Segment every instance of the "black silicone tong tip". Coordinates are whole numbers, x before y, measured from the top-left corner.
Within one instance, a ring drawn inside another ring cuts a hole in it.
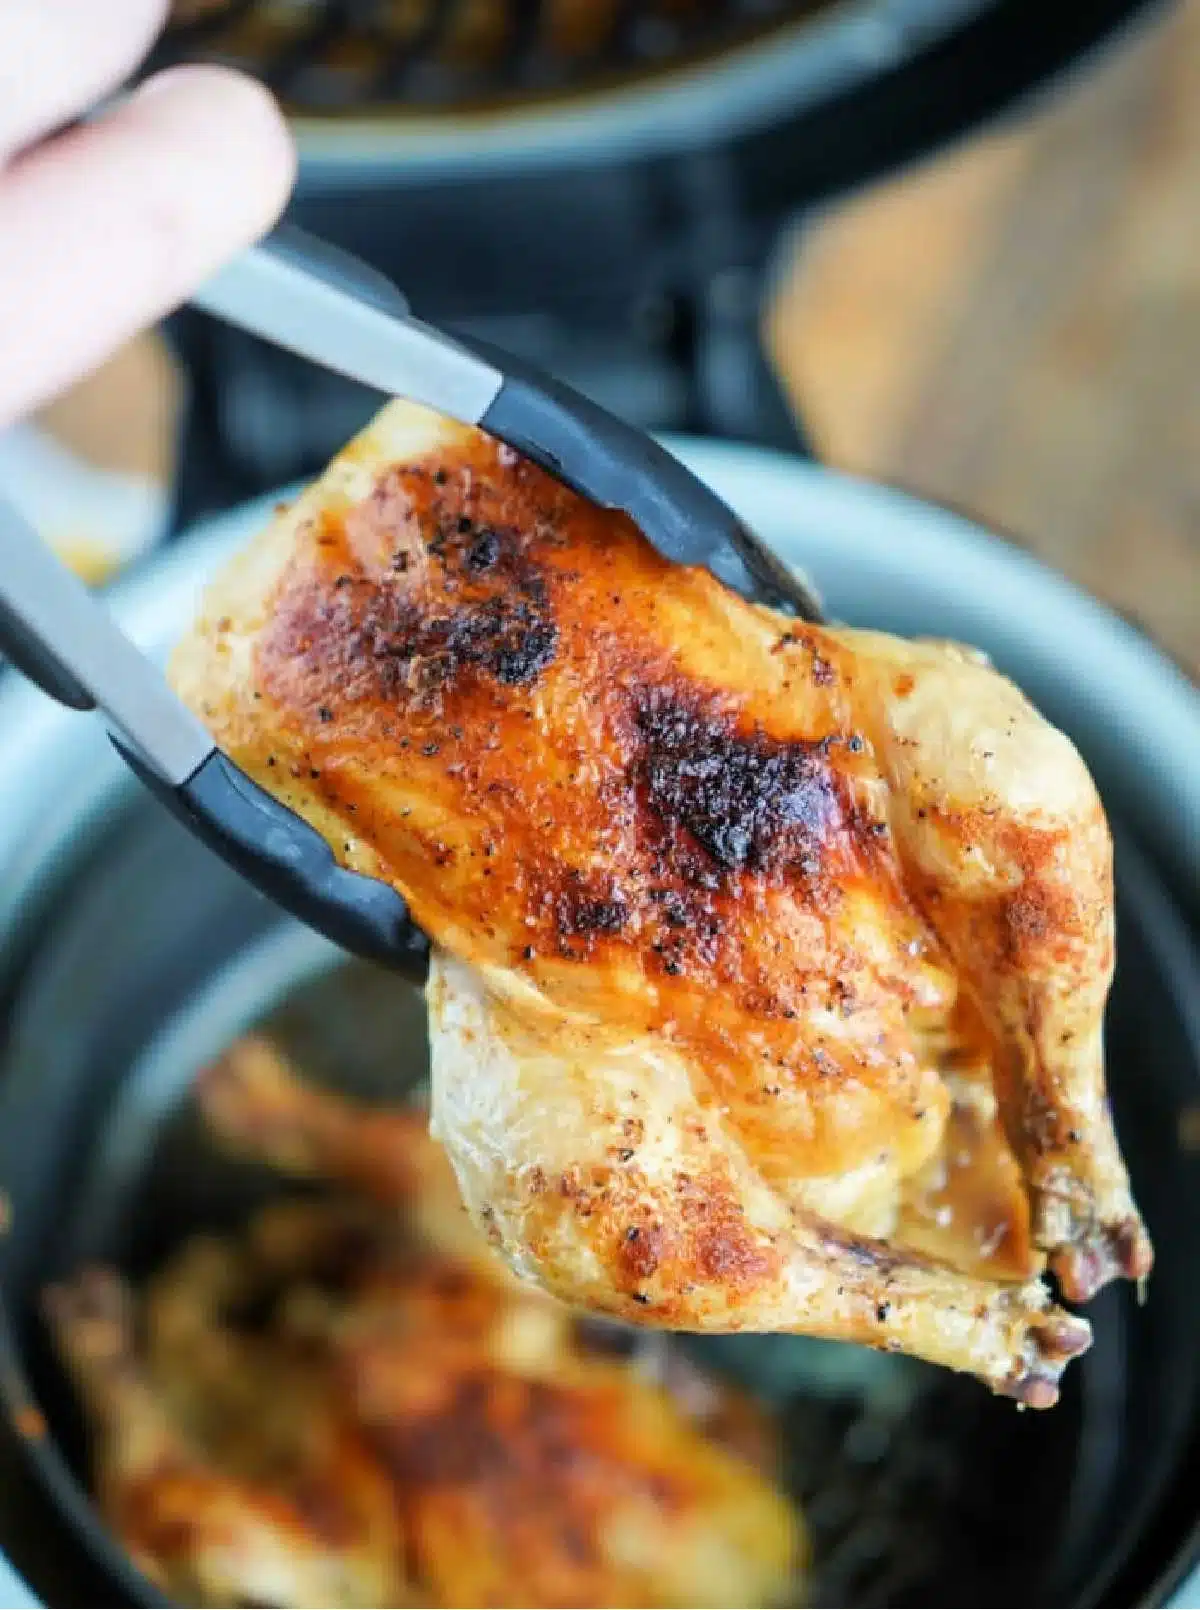
[[[189,830],[272,901],[350,953],[385,966],[417,984],[423,984],[428,970],[429,940],[412,922],[405,900],[392,888],[380,880],[341,868],[325,840],[308,823],[271,796],[217,750],[184,785],[171,788],[145,766],[131,750],[114,738],[114,744],[136,775]]]
[[[754,602],[779,608],[806,622],[819,624],[825,619],[820,601],[802,579],[745,525],[727,505],[654,438],[620,420],[578,393],[507,354],[473,341],[470,348],[504,373],[503,386],[479,422],[482,430],[506,443],[599,506],[625,511],[662,556],[675,563],[715,570]]]

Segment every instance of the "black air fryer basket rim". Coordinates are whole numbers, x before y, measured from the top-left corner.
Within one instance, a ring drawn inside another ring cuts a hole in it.
[[[623,120],[646,135],[640,155],[667,155],[748,135],[840,95],[851,93],[941,52],[960,79],[960,102],[979,98],[971,79],[1005,57],[1005,97],[1056,76],[1069,64],[1090,62],[1090,51],[1118,38],[1124,23],[1162,0],[1104,0],[1049,10],[1038,0],[814,0],[806,5],[746,6],[748,39],[702,45],[699,57],[667,50],[594,87],[568,84],[544,98],[518,89],[499,106],[455,105],[442,113],[401,100],[323,108],[290,108],[302,142],[308,142],[339,127],[361,131],[364,159],[372,139],[419,169],[438,146],[431,126],[439,122],[467,138],[445,142],[446,156],[458,146],[483,163],[612,159],[609,137],[634,150]],[[203,28],[164,38],[149,66],[203,51]],[[680,110],[659,93],[663,88],[680,92]],[[587,121],[592,109],[613,113],[605,123]],[[516,129],[515,143],[506,149],[506,130]],[[636,0],[626,0],[626,12],[636,11]],[[494,142],[479,148],[480,134]]]
[[[1042,0],[832,0],[768,18],[760,38],[717,50],[698,64],[665,63],[616,85],[568,91],[532,108],[516,99],[480,115],[459,108],[451,115],[413,118],[395,107],[293,115],[302,154],[302,182],[337,185],[376,178],[402,185],[437,175],[502,177],[559,166],[595,167],[734,147],[791,127],[838,171],[835,188],[842,188],[931,149],[1092,64],[1140,18],[1165,7],[1164,0],[1089,0],[1081,5],[1047,7]],[[780,208],[807,202],[807,191],[778,197]],[[847,137],[852,154],[848,168],[837,148]],[[870,126],[866,152],[858,151],[863,128]]]

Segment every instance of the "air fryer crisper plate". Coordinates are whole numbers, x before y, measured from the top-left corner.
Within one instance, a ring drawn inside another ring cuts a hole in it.
[[[0,1389],[53,1503],[27,1518],[28,1485],[0,1473],[0,1539],[45,1602],[159,1602],[97,1523],[75,1471],[80,1437],[33,1315],[38,1286],[84,1257],[109,1256],[143,1268],[189,1227],[242,1212],[264,1181],[219,1163],[204,1145],[186,1104],[189,1074],[240,1029],[268,1014],[316,1073],[377,1097],[424,1075],[421,999],[395,980],[350,964],[259,901],[134,789],[99,732],[20,685],[0,693],[6,784],[0,803],[0,880],[6,899],[0,980],[9,1010],[0,1057],[0,1184],[13,1208],[12,1230],[0,1245]],[[1181,1118],[1200,1102],[1200,971],[1185,925],[1136,845],[1121,834],[1118,848],[1119,974],[1109,1026],[1111,1083],[1119,1126],[1160,1257],[1145,1308],[1112,1290],[1095,1305],[1096,1347],[1067,1374],[1063,1405],[1048,1415],[1021,1415],[968,1382],[908,1362],[791,1338],[742,1338],[705,1347],[716,1363],[756,1383],[780,1403],[792,1442],[791,1476],[819,1536],[818,1600],[827,1603],[1147,1603],[1181,1552],[1192,1517],[1184,1464],[1194,1447],[1199,1369],[1193,1291],[1200,1260],[1200,1160],[1181,1144]],[[943,512],[754,450],[686,443],[675,446],[775,546],[813,572],[835,615],[898,630],[958,636],[984,646],[1082,746],[1114,815],[1170,869],[1182,910],[1200,911],[1195,831],[1200,818],[1200,701],[1181,675],[1138,635],[1032,561]],[[214,564],[271,515],[274,497],[217,521],[114,594],[127,629],[158,654],[180,633]],[[101,1577],[82,1588],[80,1537]]]

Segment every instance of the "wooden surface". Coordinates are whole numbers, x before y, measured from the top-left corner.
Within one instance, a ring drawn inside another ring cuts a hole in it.
[[[1186,1],[1028,116],[835,209],[799,240],[773,315],[772,344],[820,454],[830,461],[967,511],[1023,543],[1143,624],[1200,676],[1200,0]]]

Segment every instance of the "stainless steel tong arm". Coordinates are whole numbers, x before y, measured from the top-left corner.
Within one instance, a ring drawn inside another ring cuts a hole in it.
[[[384,393],[406,398],[469,425],[479,425],[502,388],[504,376],[488,362],[414,317],[401,293],[385,278],[351,256],[289,225],[281,225],[265,240],[243,252],[192,297],[193,305],[310,361]]]
[[[0,500],[0,649],[28,676],[58,701],[80,710],[99,709],[114,732],[166,786],[177,788],[193,776],[215,750],[211,734],[169,687],[163,674],[123,633],[104,606],[42,540],[16,509]]]

